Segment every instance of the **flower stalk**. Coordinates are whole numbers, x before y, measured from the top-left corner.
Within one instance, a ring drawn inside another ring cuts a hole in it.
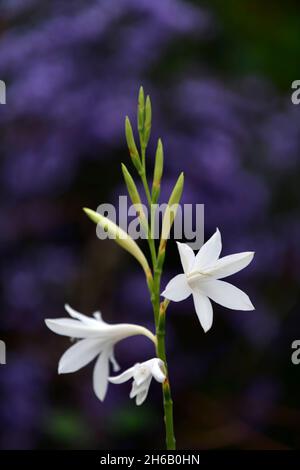
[[[156,151],[151,192],[146,169],[146,151],[151,132],[152,120],[151,102],[149,96],[145,98],[142,86],[139,91],[137,119],[140,149],[137,148],[129,117],[125,121],[125,133],[131,160],[139,175],[145,192],[149,211],[144,210],[141,197],[134,180],[126,166],[122,163],[122,171],[129,195],[137,213],[141,226],[146,234],[151,253],[152,267],[148,264],[147,259],[140,247],[127,232],[106,217],[88,208],[83,208],[86,215],[103,231],[138,261],[145,273],[154,315],[155,333],[142,326],[128,323],[110,324],[104,321],[99,311],[95,312],[93,317],[86,316],[66,305],[66,310],[71,318],[46,319],[46,324],[52,332],[78,340],[64,354],[59,362],[59,373],[75,372],[97,358],[93,374],[93,387],[96,395],[102,402],[107,394],[108,383],[119,384],[132,379],[130,398],[134,398],[137,406],[142,405],[147,397],[152,379],[162,384],[164,418],[167,450],[176,450],[173,416],[173,404],[168,370],[166,348],[166,312],[170,301],[178,302],[192,296],[199,321],[205,332],[211,328],[213,319],[213,311],[211,300],[232,310],[253,310],[254,306],[246,293],[222,279],[238,272],[250,264],[255,252],[243,252],[219,258],[222,248],[221,234],[219,230],[202,246],[196,256],[189,245],[177,242],[183,273],[174,276],[161,294],[161,281],[167,244],[181,199],[184,185],[184,173],[180,174],[171,193],[163,218],[160,240],[157,250],[154,239],[156,218],[155,213],[159,197],[164,164],[163,144],[159,138]],[[114,347],[120,340],[136,335],[142,335],[153,341],[156,357],[141,363],[137,363],[117,376],[110,377],[110,366],[116,373],[120,368],[114,355]],[[165,299],[160,303],[160,295]]]
[[[176,214],[176,210],[172,212],[169,218],[169,204],[166,211],[168,219],[165,219],[165,228],[162,232],[160,244],[157,253],[153,236],[155,232],[155,212],[153,209],[159,198],[161,179],[163,171],[163,147],[160,139],[159,139],[156,153],[153,179],[151,192],[147,178],[146,161],[146,152],[147,146],[150,136],[152,119],[151,101],[149,95],[144,100],[144,92],[142,86],[139,93],[137,114],[138,128],[140,143],[141,166],[138,172],[143,185],[150,213],[150,217],[148,235],[148,241],[151,253],[152,263],[152,281],[149,287],[154,316],[157,341],[156,349],[157,357],[164,362],[166,370],[166,377],[162,384],[165,429],[166,431],[166,445],[168,450],[174,450],[176,446],[174,431],[173,416],[173,402],[171,396],[171,391],[166,356],[165,337],[166,333],[165,328],[165,320],[166,310],[169,302],[166,298],[160,305],[160,293],[161,279],[165,255],[166,244],[168,236]],[[176,205],[180,202],[184,181],[183,174],[181,174],[172,192],[169,202]]]

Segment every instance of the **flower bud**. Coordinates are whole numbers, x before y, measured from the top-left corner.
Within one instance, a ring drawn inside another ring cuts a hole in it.
[[[166,210],[164,214],[162,225],[161,242],[162,246],[163,241],[168,239],[170,232],[172,226],[177,212],[178,206],[180,202],[183,190],[184,182],[184,176],[183,171],[179,177],[170,196]]]
[[[138,102],[138,129],[140,136],[142,136],[144,127],[145,111],[145,104],[144,91],[142,86],[141,86],[139,91]]]
[[[87,215],[94,223],[99,224],[103,229],[109,233],[110,237],[115,240],[118,244],[136,258],[142,267],[148,280],[151,276],[151,271],[149,265],[145,256],[142,251],[134,240],[122,229],[117,225],[107,218],[96,212],[88,208],[82,208]]]
[[[147,235],[148,232],[148,222],[144,212],[140,196],[134,181],[132,177],[124,164],[122,162],[122,170],[125,182],[132,202],[135,207],[135,209],[139,218],[141,224]]]
[[[152,117],[152,113],[150,97],[148,95],[146,99],[145,109],[145,113],[144,130],[144,137],[143,141],[144,147],[146,147],[148,143],[150,137],[151,129]]]
[[[161,139],[159,139],[158,142],[156,153],[155,161],[154,174],[152,188],[152,200],[155,204],[158,200],[160,192],[160,188],[161,180],[163,172],[163,165],[164,161],[163,148]]]
[[[125,129],[126,139],[130,155],[133,163],[137,170],[139,171],[141,167],[140,156],[139,158],[139,153],[136,146],[130,121],[128,117],[129,116],[126,116],[125,123]]]

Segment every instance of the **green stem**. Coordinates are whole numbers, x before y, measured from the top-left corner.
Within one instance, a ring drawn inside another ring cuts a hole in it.
[[[169,381],[167,361],[166,357],[165,338],[165,323],[166,311],[169,301],[165,300],[160,305],[158,301],[158,311],[157,308],[157,303],[153,304],[155,319],[156,317],[156,326],[157,348],[157,356],[164,362],[166,370],[166,379],[162,385],[165,427],[166,435],[166,444],[167,450],[176,450],[176,443],[174,431],[173,412],[173,403],[171,393],[170,381]],[[160,287],[160,282],[161,272],[156,274],[159,278],[159,282],[153,282],[153,288],[156,289]],[[158,292],[158,300],[159,298],[159,290]]]
[[[165,242],[161,242],[157,256],[156,253],[155,244],[152,233],[154,229],[154,220],[152,208],[152,199],[146,175],[145,152],[145,147],[141,144],[142,168],[139,173],[143,184],[150,212],[150,229],[148,233],[148,240],[151,253],[153,268],[153,278],[148,284],[152,302],[155,322],[157,342],[156,352],[158,357],[164,362],[166,370],[166,378],[162,385],[164,413],[164,417],[166,437],[166,444],[167,450],[176,450],[176,442],[174,433],[173,412],[173,404],[167,366],[165,342],[165,317],[166,311],[169,301],[165,300],[160,305],[160,287],[162,271],[165,255]]]

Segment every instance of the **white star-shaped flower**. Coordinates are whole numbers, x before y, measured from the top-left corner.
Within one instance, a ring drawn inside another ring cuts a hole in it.
[[[46,319],[45,322],[48,328],[57,334],[80,339],[74,344],[64,353],[59,362],[58,369],[59,374],[75,372],[83,367],[99,356],[94,367],[93,378],[93,386],[96,396],[103,402],[107,391],[109,372],[109,363],[111,362],[115,371],[119,371],[119,367],[114,357],[114,347],[117,342],[128,337],[136,335],[145,335],[156,344],[156,338],[149,330],[141,326],[132,324],[116,324],[112,325],[103,321],[100,312],[94,312],[94,318],[82,314],[72,309],[69,305],[65,305],[66,310],[72,318]]]
[[[118,384],[128,381],[129,379],[133,378],[132,388],[130,394],[130,398],[136,398],[136,403],[139,407],[146,399],[153,376],[158,382],[163,383],[166,378],[164,362],[158,358],[154,358],[149,360],[142,363],[138,363],[133,366],[119,375],[114,377],[110,377],[109,380],[111,383]]]
[[[245,268],[253,260],[254,252],[243,252],[219,258],[222,248],[221,235],[218,228],[213,236],[204,244],[196,255],[190,247],[186,244],[177,242],[179,252],[184,273],[176,276],[168,283],[164,291],[161,295],[170,300],[176,302],[183,301],[192,294],[197,315],[205,333],[211,328],[213,319],[213,311],[210,299],[225,307],[236,310],[253,310],[254,307],[249,298],[244,292],[231,284],[220,280]]]

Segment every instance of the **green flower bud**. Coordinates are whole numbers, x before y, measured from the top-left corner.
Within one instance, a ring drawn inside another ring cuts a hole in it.
[[[148,232],[148,222],[144,212],[140,196],[134,181],[132,177],[124,164],[122,162],[122,170],[125,182],[132,202],[135,207],[135,209],[139,218],[141,224],[147,235]]]
[[[164,241],[168,239],[170,232],[172,226],[176,215],[181,198],[183,190],[184,182],[184,175],[182,171],[176,183],[169,199],[168,204],[164,216],[162,224],[162,229],[160,246],[162,246]]]
[[[154,175],[153,179],[152,190],[152,200],[155,204],[158,200],[160,192],[160,187],[163,170],[164,157],[163,152],[163,147],[161,139],[159,139],[158,142],[155,159]]]
[[[147,280],[151,279],[152,277],[151,271],[149,265],[145,256],[142,251],[134,240],[122,229],[110,220],[98,213],[88,208],[83,208],[84,211],[91,220],[96,224],[100,224],[103,229],[109,233],[110,238],[114,239],[121,247],[127,251],[133,256],[135,257],[142,267],[146,275]]]
[[[144,137],[143,141],[144,147],[146,147],[148,143],[150,137],[151,129],[152,117],[152,113],[150,97],[148,95],[146,99],[145,109],[145,113],[144,132]]]
[[[141,86],[139,91],[138,102],[138,129],[140,136],[141,137],[143,133],[144,126],[145,112],[145,104],[144,91],[142,86]]]
[[[129,116],[126,116],[125,123],[125,129],[126,139],[130,155],[133,163],[137,170],[139,171],[141,167],[140,156],[139,158],[139,153],[136,146],[130,121],[128,117]]]

